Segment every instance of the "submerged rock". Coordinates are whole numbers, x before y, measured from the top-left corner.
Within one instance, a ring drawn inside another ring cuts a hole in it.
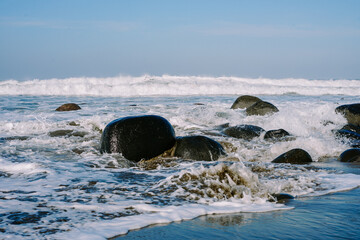
[[[247,95],[243,95],[243,96],[238,97],[233,104],[232,103],[231,109],[244,108],[250,107],[252,105],[259,101],[263,101],[259,98],[254,96]]]
[[[348,123],[356,126],[360,126],[360,103],[355,103],[357,104],[352,104],[342,105],[336,108],[334,112],[339,113],[343,115],[347,119]]]
[[[354,149],[349,149],[345,151],[339,156],[338,160],[342,162],[356,162],[360,163],[360,148],[352,148]]]
[[[266,140],[279,140],[283,139],[288,136],[290,136],[290,135],[286,130],[282,129],[279,129],[275,130],[270,130],[265,133],[264,138]]]
[[[55,111],[72,111],[81,109],[80,106],[74,103],[66,103],[68,104],[64,104],[57,108]]]
[[[144,116],[140,116],[128,117],[117,119],[109,123],[105,128],[102,134],[100,153],[122,153],[126,159],[137,162],[143,159],[151,159],[161,154],[175,145],[175,133],[173,127],[165,118],[154,115],[146,115]]]
[[[232,137],[239,138],[247,140],[251,140],[256,137],[259,137],[263,131],[264,132],[266,131],[262,128],[254,125],[236,125],[238,126],[229,127],[224,130],[224,133],[229,136]]]
[[[259,101],[257,102],[246,109],[247,116],[248,115],[258,115],[263,116],[269,114],[276,113],[274,112],[279,112],[278,108],[272,104],[268,102],[263,101]]]
[[[274,198],[273,202],[274,201],[279,203],[283,203],[289,200],[294,199],[294,196],[290,195],[291,194],[281,193],[277,193],[279,194],[274,194],[270,196]]]
[[[174,156],[186,159],[198,160],[209,161],[214,161],[221,157],[226,155],[225,151],[221,144],[214,140],[210,138],[203,136],[188,136],[184,137],[178,137],[176,140],[176,146]]]
[[[272,161],[274,163],[283,163],[300,164],[304,164],[312,162],[312,159],[310,155],[304,150],[300,149],[296,148],[298,149],[293,149],[287,152],[282,154]]]

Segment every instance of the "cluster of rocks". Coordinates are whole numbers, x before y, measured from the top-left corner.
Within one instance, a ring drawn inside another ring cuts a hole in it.
[[[102,132],[100,153],[121,153],[127,159],[136,162],[143,160],[153,159],[157,157],[177,157],[185,159],[213,161],[227,155],[226,152],[220,143],[206,136],[186,136],[176,137],[175,132],[172,126],[165,118],[154,115],[146,115],[142,116],[136,116],[117,119],[109,123]],[[340,129],[333,131],[336,137],[350,144],[352,148],[345,151],[339,156],[339,160],[343,162],[360,162],[360,120],[360,104],[341,105],[335,109],[335,112],[343,115],[349,123]],[[223,129],[223,133],[227,136],[242,139],[249,141],[264,134],[263,136],[264,140],[275,141],[281,141],[294,140],[293,136],[283,129],[278,129],[267,131],[258,126],[242,124],[243,125],[227,126]],[[232,104],[231,109],[245,109],[246,115],[266,115],[275,113],[279,111],[276,106],[257,97],[248,95],[244,95],[237,98],[235,102]],[[312,162],[311,156],[304,150],[296,148],[282,154],[273,160],[274,163],[281,163],[304,164]],[[69,111],[82,109],[77,104],[71,103],[62,105],[55,111]],[[60,133],[52,132],[52,135]]]
[[[257,97],[248,95],[245,95],[238,97],[233,104],[232,103],[231,109],[239,109],[237,108],[245,109],[247,115],[258,115],[262,116],[270,114],[277,112],[279,112],[278,108],[272,104],[268,102],[264,101]]]
[[[348,149],[341,154],[338,159],[343,162],[353,162],[360,163],[360,103],[355,103],[357,104],[352,104],[342,105],[336,108],[335,112],[344,116],[348,123],[340,129],[334,131],[335,136],[343,142],[351,146],[353,148]]]
[[[230,127],[226,127],[223,132],[226,135],[232,137],[249,141],[257,137],[259,137],[264,133],[265,133],[263,137],[265,139],[263,140],[274,141],[282,141],[293,140],[294,138],[290,133],[283,129],[278,129],[266,131],[262,128],[258,126],[245,124],[241,124],[241,125],[232,126]]]
[[[212,161],[216,160],[220,157],[227,154],[221,144],[210,138],[203,136],[192,136],[176,137],[175,132],[172,126],[165,118],[154,115],[145,115],[143,116],[136,116],[117,119],[108,124],[105,128],[102,135],[100,153],[121,153],[126,159],[137,162],[143,159],[148,160],[162,155],[172,157],[178,157],[186,159]]]

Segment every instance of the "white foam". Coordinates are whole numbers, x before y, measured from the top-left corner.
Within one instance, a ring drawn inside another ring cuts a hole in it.
[[[211,214],[229,213],[250,212],[265,212],[279,210],[287,210],[292,208],[279,204],[268,203],[264,204],[244,204],[240,202],[232,201],[214,203],[209,205],[195,204],[186,204],[182,206],[157,207],[150,205],[142,204],[144,205],[132,206],[136,209],[143,211],[147,211],[151,213],[120,218],[121,219],[114,219],[109,221],[93,222],[86,223],[69,232],[53,236],[57,239],[87,239],[91,240],[104,239],[118,235],[125,234],[129,231],[142,228],[154,224],[164,224],[184,220],[189,220],[202,215]]]
[[[273,95],[290,94],[315,95],[336,94],[355,96],[359,94],[360,90],[360,80],[319,80],[297,79],[290,78],[284,79],[251,78],[227,77],[177,76],[166,75],[158,76],[151,76],[145,75],[140,77],[122,76],[103,78],[95,78],[83,77],[77,78],[53,79],[20,81],[10,80],[0,82],[0,95],[35,95],[86,96],[142,96],[165,95],[181,96],[182,95],[212,95],[235,94],[253,94],[260,95],[269,94]]]

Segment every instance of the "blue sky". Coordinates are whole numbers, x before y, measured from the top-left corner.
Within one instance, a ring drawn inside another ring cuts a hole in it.
[[[18,80],[75,77],[109,77],[121,74],[137,76],[145,74],[158,75],[166,74],[177,75],[192,75],[285,78],[290,77],[316,79],[360,79],[360,0],[304,0],[270,1],[192,0],[188,1],[132,0],[123,1],[100,0],[96,1],[88,0],[0,0],[0,80],[14,79]]]

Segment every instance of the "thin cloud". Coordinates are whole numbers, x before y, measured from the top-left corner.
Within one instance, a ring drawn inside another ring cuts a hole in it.
[[[116,31],[123,32],[132,30],[137,28],[138,24],[131,22],[109,21],[47,21],[25,20],[18,20],[0,19],[0,25],[13,27],[24,28],[33,28],[56,29],[66,29],[70,30],[93,29],[103,30]]]
[[[203,35],[214,36],[233,36],[256,37],[305,37],[328,36],[360,36],[360,29],[354,28],[348,28],[346,27],[342,28],[338,27],[328,28],[319,28],[307,26],[273,25],[247,24],[235,23],[227,23],[216,23],[211,26],[208,25],[204,26],[196,25],[198,26],[191,26],[185,27],[190,31],[198,33]]]

